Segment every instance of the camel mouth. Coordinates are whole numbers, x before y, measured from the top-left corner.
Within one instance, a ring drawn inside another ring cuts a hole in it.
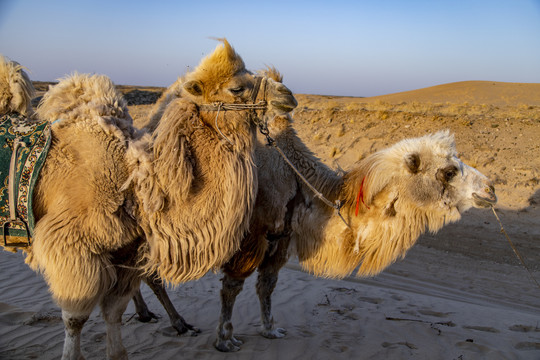
[[[487,208],[492,206],[497,203],[497,198],[493,190],[489,193],[485,195],[487,196],[481,196],[476,193],[472,194],[475,204],[478,207]]]
[[[289,100],[285,102],[275,101],[275,100],[270,102],[271,106],[275,108],[286,113],[288,113],[295,109],[297,105],[297,100],[293,97]]]

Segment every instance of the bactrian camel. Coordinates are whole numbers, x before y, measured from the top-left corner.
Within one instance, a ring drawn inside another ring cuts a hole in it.
[[[275,287],[279,272],[291,255],[296,253],[304,269],[317,276],[341,278],[350,274],[358,267],[357,276],[374,276],[405,254],[425,231],[436,232],[444,225],[458,220],[463,212],[472,207],[484,208],[493,205],[497,200],[492,184],[483,174],[459,160],[452,135],[445,131],[415,139],[406,139],[389,148],[370,155],[344,174],[333,171],[316,158],[300,139],[293,128],[289,116],[274,117],[267,125],[274,142],[315,188],[332,201],[338,200],[342,203],[341,213],[345,221],[330,207],[314,196],[313,192],[295,173],[276,150],[267,145],[264,137],[260,138],[255,153],[259,182],[257,197],[249,231],[243,241],[240,249],[223,268],[221,299],[222,306],[215,345],[220,351],[238,351],[242,342],[234,337],[231,320],[235,299],[242,289],[245,279],[257,269],[259,273],[256,286],[261,308],[261,334],[271,339],[285,336],[285,329],[275,328],[271,310],[271,295]],[[147,128],[155,127],[168,103],[177,96],[183,79],[179,78],[165,93],[152,112]],[[267,74],[279,81],[281,76],[272,70]]]
[[[259,188],[249,232],[242,242],[241,249],[223,268],[224,275],[221,296],[222,306],[215,345],[220,351],[237,351],[242,342],[234,337],[231,319],[235,298],[242,289],[244,281],[256,268],[259,272],[256,287],[261,309],[261,335],[270,338],[284,337],[285,329],[275,327],[271,311],[271,295],[275,287],[280,269],[292,254],[296,254],[303,268],[316,276],[342,278],[356,271],[356,276],[375,276],[398,259],[403,258],[421,234],[427,231],[434,233],[447,224],[459,220],[462,213],[472,207],[482,208],[492,206],[497,200],[491,182],[477,170],[464,164],[457,156],[454,139],[447,130],[417,138],[403,140],[388,148],[377,152],[365,158],[343,175],[330,170],[313,155],[296,135],[288,116],[282,116],[269,123],[270,134],[288,158],[310,182],[332,202],[341,201],[340,217],[333,208],[324,203],[298,177],[272,147],[259,145],[256,151],[259,179]]]
[[[74,75],[63,80],[45,95],[38,111],[40,118],[53,121],[51,147],[34,194],[34,214],[37,220],[31,247],[27,249],[27,263],[34,269],[42,272],[54,299],[61,308],[66,331],[62,359],[82,359],[80,344],[81,331],[93,308],[99,304],[107,327],[107,357],[111,359],[127,359],[127,351],[122,345],[120,329],[121,316],[140,283],[141,275],[156,273],[164,282],[176,284],[201,277],[210,270],[220,268],[239,248],[241,239],[248,227],[258,184],[253,156],[257,121],[287,113],[297,105],[295,99],[285,86],[270,79],[256,77],[245,69],[244,61],[224,39],[213,53],[204,58],[195,70],[186,74],[181,97],[170,104],[153,134],[140,133],[134,129],[125,103],[108,78],[100,76]],[[12,67],[10,81],[25,82],[23,71]],[[19,111],[19,108],[6,107],[1,112]],[[1,83],[2,88],[12,88],[10,83]],[[241,104],[258,104],[248,107]]]
[[[267,145],[263,136],[257,144],[255,155],[259,179],[259,186],[250,229],[242,243],[241,248],[223,268],[221,299],[222,305],[215,346],[220,351],[238,351],[242,342],[234,337],[231,320],[235,299],[243,287],[244,280],[257,269],[259,273],[256,287],[261,309],[261,335],[270,338],[284,337],[286,330],[275,327],[271,311],[271,295],[275,287],[279,272],[292,254],[296,253],[304,269],[317,276],[341,278],[350,274],[358,267],[357,276],[374,276],[398,259],[403,258],[421,234],[427,231],[435,233],[446,224],[459,220],[462,213],[472,207],[483,208],[491,206],[497,201],[492,183],[482,174],[458,159],[453,137],[447,130],[415,139],[406,139],[389,148],[370,155],[344,174],[333,171],[316,158],[299,138],[292,126],[290,116],[275,117],[267,125],[274,142],[313,186],[334,203],[338,199],[342,205],[340,216],[330,207],[314,196],[313,192],[294,172],[275,149]],[[160,114],[177,94],[183,79],[179,78],[166,92],[153,110],[147,129],[159,124]],[[279,80],[280,74],[270,70],[269,75]]]

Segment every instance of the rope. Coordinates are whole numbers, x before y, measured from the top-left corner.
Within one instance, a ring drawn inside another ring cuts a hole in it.
[[[509,243],[513,251],[521,263],[522,265],[527,271],[533,282],[540,288],[540,285],[534,277],[532,273],[525,263],[522,257],[513,243],[510,239],[503,226],[501,221],[498,216],[493,206],[491,206],[493,212],[501,227],[501,231],[505,236]]]
[[[220,111],[220,107],[218,107],[218,110],[216,114],[215,121],[215,126],[220,135],[232,146],[234,146],[233,142],[220,130],[218,123],[218,118]]]
[[[253,110],[263,110],[267,109],[267,101],[262,100],[258,102],[253,104],[245,104],[225,103],[217,102],[209,104],[203,104],[199,105],[200,110],[207,111],[220,111],[221,109],[226,111]]]
[[[269,145],[270,145],[276,149],[280,155],[296,174],[307,186],[315,195],[319,199],[328,206],[334,208],[337,214],[348,228],[351,226],[346,222],[340,211],[343,205],[342,205],[340,200],[336,200],[334,204],[329,200],[310,183],[300,172],[288,158],[282,150],[277,145],[276,141],[269,135],[269,131],[266,124],[260,123],[259,125],[260,131],[266,138]]]

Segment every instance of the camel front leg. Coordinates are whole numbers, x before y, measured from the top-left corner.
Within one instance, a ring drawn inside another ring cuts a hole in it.
[[[88,319],[90,315],[75,315],[67,311],[62,310],[62,318],[64,323],[65,329],[65,337],[62,358],[62,360],[84,360],[81,350],[80,346],[82,329],[85,323]]]
[[[261,315],[261,325],[258,332],[264,337],[272,339],[281,338],[285,336],[287,332],[284,328],[275,328],[274,319],[272,315],[272,310],[271,297],[276,285],[278,279],[278,275],[277,271],[267,271],[270,269],[264,269],[259,271],[258,279],[256,287],[260,303]]]
[[[192,336],[194,336],[200,333],[200,329],[197,328],[186,322],[182,316],[177,312],[168,295],[162,281],[156,276],[146,277],[145,281],[152,290],[166,311],[169,317],[172,327],[181,335],[189,331]]]
[[[217,329],[217,338],[214,344],[217,350],[224,352],[234,352],[240,350],[240,345],[244,344],[233,336],[233,326],[231,320],[235,301],[238,294],[242,291],[245,279],[235,279],[226,274],[225,273],[222,282],[222,289],[220,293],[221,305],[221,312],[219,322]]]
[[[127,352],[122,343],[121,332],[121,324],[122,316],[126,309],[131,297],[130,295],[120,296],[111,294],[107,294],[101,302],[102,316],[106,323],[107,329],[107,357],[111,360],[128,360]]]

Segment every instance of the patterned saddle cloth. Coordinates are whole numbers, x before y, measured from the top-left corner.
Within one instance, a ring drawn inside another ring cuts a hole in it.
[[[50,123],[46,121],[41,122],[28,119],[20,114],[13,113],[0,116],[0,224],[2,228],[2,235],[0,245],[9,248],[23,248],[30,245],[34,227],[34,217],[32,209],[32,198],[33,190],[38,178],[39,173],[45,161],[51,141]]]

